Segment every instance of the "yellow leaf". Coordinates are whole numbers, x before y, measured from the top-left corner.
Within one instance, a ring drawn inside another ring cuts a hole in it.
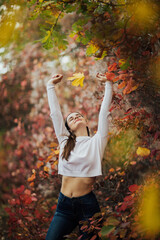
[[[72,75],[74,76],[72,77],[70,77],[66,80],[73,80],[72,83],[73,86],[78,86],[79,84],[82,88],[84,79],[84,74],[82,73],[76,73]]]
[[[41,42],[44,43],[48,40],[51,34],[51,31],[47,31],[46,33],[48,34],[43,38]]]
[[[137,152],[136,150],[137,155],[144,156],[148,156],[150,154],[150,150],[146,148],[140,147],[138,147]]]
[[[52,154],[48,156],[45,162],[47,163],[51,158],[52,160],[53,155]]]
[[[137,218],[138,222],[137,222],[140,228],[140,229],[145,231],[146,235],[151,236],[149,237],[156,235],[154,234],[160,233],[160,200],[159,202],[160,194],[159,187],[157,183],[155,182],[149,182],[151,183],[147,183],[144,185],[142,194],[140,197],[139,201],[138,214]]]
[[[96,45],[95,44],[92,40],[88,45],[86,51],[86,55],[90,55],[96,53],[99,49],[100,48]]]
[[[45,172],[49,172],[49,168],[46,166],[44,166],[44,170]]]
[[[121,59],[120,58],[119,63],[120,66],[126,63],[126,60],[125,59]]]
[[[59,154],[59,150],[55,150],[54,152],[55,154]]]
[[[3,18],[0,25],[0,46],[2,47],[6,45],[10,40],[14,32],[16,24],[16,19],[15,12],[11,11],[8,11],[8,15],[3,17]]]

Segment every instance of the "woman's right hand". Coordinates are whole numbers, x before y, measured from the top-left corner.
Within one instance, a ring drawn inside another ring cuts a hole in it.
[[[62,74],[54,74],[48,82],[49,83],[51,83],[56,84],[62,80],[63,76]]]

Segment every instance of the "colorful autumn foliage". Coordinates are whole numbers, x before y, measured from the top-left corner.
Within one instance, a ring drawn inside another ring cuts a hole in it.
[[[61,1],[29,0],[25,3],[21,1],[1,1],[11,14],[9,19],[6,12],[2,10],[2,23],[0,29],[0,33],[4,32],[9,21],[11,26],[7,28],[6,35],[1,34],[0,44],[12,52],[11,61],[5,59],[6,64],[11,65],[11,69],[7,73],[2,75],[1,86],[1,121],[0,148],[2,173],[0,179],[2,186],[1,200],[2,206],[2,222],[3,228],[0,232],[7,240],[14,239],[44,239],[50,223],[55,212],[61,180],[57,173],[57,169],[59,149],[49,114],[45,85],[52,71],[61,71],[63,65],[54,64],[55,59],[70,55],[72,61],[77,63],[65,71],[65,79],[70,78],[71,82],[67,80],[57,87],[57,92],[64,115],[79,108],[90,119],[92,132],[96,131],[99,108],[103,95],[104,87],[95,78],[96,72],[103,71],[108,79],[114,82],[114,94],[110,111],[111,115],[108,143],[104,154],[103,163],[104,175],[97,180],[93,187],[101,206],[102,213],[95,216],[82,226],[87,231],[93,229],[104,239],[159,239],[159,200],[160,152],[159,148],[160,136],[159,125],[160,121],[159,66],[159,39],[160,35],[159,22],[159,1],[84,1]],[[78,239],[77,229],[67,238]],[[16,20],[21,24],[14,32]],[[16,40],[15,44],[9,49],[9,43]],[[48,69],[47,62],[53,67]],[[26,46],[26,41],[33,43]],[[13,5],[19,6],[15,11]],[[21,51],[18,55],[16,49]],[[27,10],[30,16],[26,16]],[[99,223],[103,220],[103,226]],[[42,49],[41,44],[47,51]]]

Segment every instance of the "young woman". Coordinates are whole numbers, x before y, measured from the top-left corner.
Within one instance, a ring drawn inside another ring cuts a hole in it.
[[[90,239],[95,234],[91,232],[88,235],[85,231],[81,230],[82,223],[79,221],[87,220],[92,217],[96,213],[101,211],[95,195],[92,190],[92,186],[97,176],[102,175],[101,163],[107,142],[108,132],[108,115],[110,114],[109,109],[111,103],[113,91],[113,83],[105,78],[105,74],[97,73],[96,77],[100,81],[105,83],[105,92],[99,114],[97,133],[91,137],[89,132],[88,121],[78,112],[73,112],[68,115],[64,121],[56,94],[55,85],[61,81],[64,75],[58,74],[54,75],[47,83],[46,85],[50,110],[50,116],[52,120],[56,136],[59,143],[60,149],[58,167],[58,174],[62,175],[62,184],[58,200],[57,208],[47,233],[46,240],[61,240],[66,238],[63,236],[70,234],[77,225],[79,225],[80,235],[82,235],[81,240]],[[99,239],[98,235],[96,239]]]

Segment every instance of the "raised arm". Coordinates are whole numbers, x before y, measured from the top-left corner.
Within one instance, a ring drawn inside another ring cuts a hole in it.
[[[55,88],[55,84],[50,80],[49,80],[46,85],[47,91],[48,101],[50,109],[50,116],[52,120],[55,132],[56,135],[58,140],[59,144],[61,144],[63,140],[69,136],[69,133],[66,127],[65,126],[64,121],[61,110],[56,93]]]
[[[101,106],[98,119],[98,125],[97,134],[98,134],[103,137],[104,137],[108,136],[108,132],[109,126],[108,122],[108,117],[110,113],[109,110],[112,99],[113,91],[113,83],[111,81],[107,80],[105,82],[105,88],[104,97]]]

